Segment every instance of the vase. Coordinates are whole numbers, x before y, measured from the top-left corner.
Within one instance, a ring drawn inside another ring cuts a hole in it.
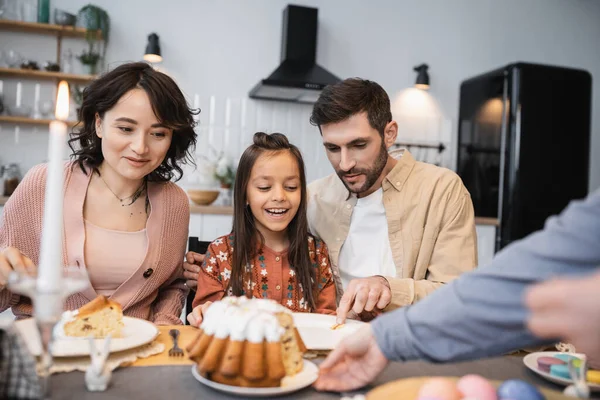
[[[231,185],[223,184],[221,184],[220,194],[221,204],[222,206],[226,206],[229,207],[233,205],[233,195]]]
[[[37,22],[40,23],[49,23],[50,15],[50,0],[38,0],[37,17]]]
[[[97,71],[97,64],[82,64],[83,66],[84,73],[88,75],[95,75]]]

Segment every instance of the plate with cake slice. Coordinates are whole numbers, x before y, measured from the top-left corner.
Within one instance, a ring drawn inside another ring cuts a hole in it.
[[[366,323],[360,321],[347,319],[344,324],[336,324],[336,315],[331,315],[311,313],[293,313],[294,322],[306,346],[310,350],[333,350],[343,338],[355,332]]]
[[[54,357],[67,357],[84,356],[90,354],[89,344],[87,338],[91,336],[102,342],[106,336],[111,335],[110,352],[117,352],[135,348],[151,342],[160,333],[155,325],[145,320],[123,316],[121,305],[102,296],[98,296],[97,298],[77,310],[65,311],[60,321],[56,325],[53,332],[55,339],[52,353]],[[14,322],[15,326],[23,338],[30,352],[37,357],[41,354],[41,342],[34,318]]]

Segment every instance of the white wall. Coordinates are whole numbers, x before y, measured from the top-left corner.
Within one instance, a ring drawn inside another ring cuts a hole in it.
[[[293,3],[319,7],[319,22],[318,62],[340,77],[359,76],[378,81],[392,95],[413,84],[416,76],[411,67],[423,61],[429,64],[432,83],[431,94],[436,97],[444,114],[452,120],[452,136],[456,134],[459,86],[463,79],[514,61],[539,62],[587,69],[594,77],[593,104],[600,104],[600,54],[597,44],[600,33],[600,2],[589,0],[452,0],[423,0],[419,1],[397,0],[362,1],[356,0],[298,0]],[[166,2],[162,0],[95,0],[94,3],[106,9],[111,17],[112,28],[108,56],[109,63],[141,59],[148,33],[159,33],[164,60],[160,66],[174,77],[190,97],[199,92],[205,111],[208,96],[217,95],[217,119],[221,120],[225,96],[234,98],[239,111],[239,101],[259,79],[264,78],[279,64],[282,12],[287,0],[181,0]],[[261,114],[258,127],[267,130],[279,127],[301,146],[307,160],[309,179],[328,173],[330,168],[318,143],[318,133],[305,122],[311,107],[260,102]],[[44,159],[46,141],[43,134],[22,127],[18,146],[14,144],[14,127],[4,125],[0,134],[0,163],[23,158],[26,167]],[[41,61],[55,57],[51,39],[31,35],[0,32],[0,48],[19,48],[26,56]],[[595,107],[593,113],[590,187],[600,187],[600,107]],[[75,12],[90,0],[53,0],[52,6]],[[249,126],[242,140],[238,129],[229,140],[240,151],[254,126]],[[277,111],[276,115],[291,115],[291,120],[273,121],[270,116],[273,106]],[[81,48],[81,42],[70,41],[64,47]],[[14,82],[6,81],[5,90],[14,87]],[[220,132],[213,132],[217,142],[222,141]],[[202,121],[206,122],[208,112],[204,113]]]

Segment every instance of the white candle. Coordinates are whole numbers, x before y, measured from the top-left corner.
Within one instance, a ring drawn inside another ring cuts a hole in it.
[[[215,96],[210,96],[209,115],[208,142],[209,146],[215,145],[214,144],[214,134],[215,112]]]
[[[209,121],[209,126],[213,126],[215,121],[215,103],[216,101],[215,96],[211,96],[210,99]]]
[[[40,112],[40,83],[36,84],[35,85],[34,105],[34,109],[33,118],[37,119],[41,119],[42,117],[41,113]]]
[[[17,108],[21,106],[22,87],[22,83],[20,82],[17,83],[16,100],[16,106]]]
[[[200,102],[199,95],[197,94],[194,95],[194,99],[193,106],[194,110],[196,110],[198,109],[200,105]],[[194,118],[197,122],[199,119],[199,114],[196,114],[194,117]]]
[[[231,112],[231,99],[229,98],[226,99],[225,118],[225,126],[228,127],[230,126]]]
[[[226,100],[225,115],[225,122],[224,143],[224,147],[226,150],[229,146],[230,127],[231,113],[231,100],[229,97]]]
[[[247,103],[245,98],[242,99],[241,110],[241,126],[243,129],[246,125],[246,111]]]
[[[68,84],[64,81],[60,81],[58,91],[55,116],[57,120],[50,122],[50,130],[48,152],[48,160],[43,224],[40,262],[38,271],[37,288],[38,292],[45,293],[58,292],[62,291],[63,269],[62,249],[63,241],[63,213],[64,151],[66,146],[67,130],[67,125],[64,121],[68,118],[69,110],[69,93]],[[44,310],[49,313],[57,310],[40,305],[39,310]]]
[[[34,105],[38,105],[39,104],[40,96],[40,85],[41,84],[37,83],[35,85],[34,101]]]

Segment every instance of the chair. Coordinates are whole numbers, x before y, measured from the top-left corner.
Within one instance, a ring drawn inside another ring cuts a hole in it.
[[[188,251],[192,251],[201,254],[205,254],[211,242],[205,241],[199,241],[198,237],[188,237]],[[187,320],[187,316],[192,310],[192,303],[195,295],[195,291],[190,289],[186,303],[186,308],[185,306],[186,311],[184,320],[186,325],[189,325],[189,322]]]

